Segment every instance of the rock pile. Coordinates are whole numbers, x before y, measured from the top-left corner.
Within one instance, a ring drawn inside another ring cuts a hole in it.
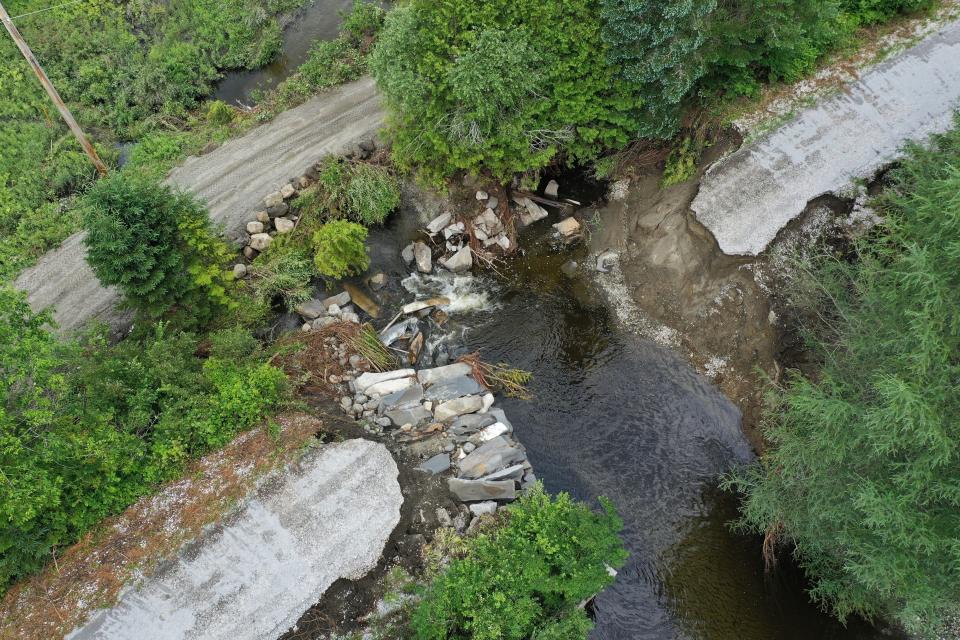
[[[524,449],[513,437],[513,428],[503,411],[495,406],[495,397],[475,379],[471,365],[460,362],[440,367],[416,370],[411,368],[379,373],[366,372],[349,381],[350,393],[341,396],[340,405],[344,412],[363,421],[366,431],[408,443],[427,441],[436,452],[418,467],[421,471],[435,475],[449,473],[448,486],[452,495],[461,502],[469,504],[474,515],[495,511],[498,503],[512,500],[537,481]],[[423,452],[430,454],[429,446]]]
[[[276,235],[290,233],[296,228],[298,217],[291,214],[290,201],[302,191],[316,183],[322,168],[322,161],[318,161],[300,176],[285,184],[265,197],[262,202],[262,209],[255,213],[255,219],[248,222],[246,228],[248,238],[243,250],[244,257],[249,261],[253,260],[270,245]],[[378,146],[375,140],[365,140],[356,144],[346,157],[366,160],[376,153]],[[242,277],[246,274],[246,270],[235,269],[235,276]]]

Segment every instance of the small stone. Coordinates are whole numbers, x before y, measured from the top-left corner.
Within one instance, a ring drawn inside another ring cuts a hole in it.
[[[548,197],[555,199],[558,197],[559,185],[556,180],[550,180],[546,186],[544,192],[544,194]]]
[[[478,413],[485,413],[493,406],[495,399],[492,393],[486,393],[482,398],[482,406]]]
[[[305,323],[301,326],[301,330],[304,332],[309,332],[312,328],[310,323]]]
[[[383,428],[389,428],[392,423],[390,419],[386,417],[380,417],[375,420],[377,425]]]
[[[572,278],[577,272],[579,264],[575,261],[571,260],[562,265],[561,270],[563,274],[570,278]]]
[[[380,272],[370,277],[369,284],[372,290],[380,290],[385,286],[387,282],[387,278],[386,274]]]
[[[478,190],[476,193],[476,199],[479,201],[484,201],[488,200],[490,196],[487,192],[482,190]]]
[[[295,227],[295,223],[291,220],[285,217],[279,217],[274,220],[274,225],[278,233],[283,234],[291,232]]]
[[[553,225],[553,227],[564,239],[570,239],[576,236],[580,233],[581,227],[580,222],[573,216],[567,218],[559,223]]]
[[[255,215],[257,221],[266,224],[270,223],[270,218],[269,214],[265,211],[258,211]]]
[[[461,248],[451,256],[445,259],[440,261],[445,268],[455,273],[463,272],[471,269],[473,263],[472,252],[468,244]]]
[[[325,316],[312,320],[312,325],[315,330],[322,329],[336,322],[336,318],[328,316]]]
[[[429,401],[425,401],[422,406],[428,411],[432,412],[433,408],[433,402]]]
[[[341,314],[341,319],[346,322],[349,322],[355,324],[359,324],[360,320],[359,316],[354,312],[345,312]]]
[[[282,194],[280,191],[276,191],[269,194],[265,197],[263,201],[264,205],[267,209],[278,206],[282,204],[284,199]]]
[[[476,449],[476,445],[474,443],[470,442],[465,442],[462,448],[464,452],[468,454],[475,450]]]
[[[298,185],[300,189],[304,189],[308,187],[312,184],[312,179],[306,175],[302,175],[298,180]]]
[[[442,527],[452,527],[453,523],[452,519],[448,511],[442,507],[438,507],[435,511],[438,523]]]
[[[352,406],[353,402],[352,398],[348,396],[343,396],[340,401],[341,407],[345,410],[349,410]]]
[[[356,368],[360,364],[362,360],[361,356],[357,355],[358,354],[354,354],[349,357],[349,362],[352,367]]]
[[[497,510],[498,506],[496,502],[492,501],[487,501],[483,502],[475,503],[469,506],[470,511],[474,516],[478,516],[490,514],[494,514]]]
[[[415,254],[414,249],[415,245],[412,243],[405,247],[401,252],[401,256],[405,263],[409,265],[413,262],[415,258]]]
[[[453,452],[455,448],[455,447],[452,443],[448,443],[448,444],[444,446],[444,452],[449,453]]]
[[[432,235],[436,234],[447,226],[452,221],[452,215],[449,213],[444,213],[432,220],[426,227],[427,231]]]
[[[502,481],[468,480],[451,477],[448,481],[448,489],[462,502],[497,500],[512,500],[516,498],[515,484],[512,480]]]
[[[462,235],[465,231],[465,226],[462,221],[448,226],[443,230],[444,238],[449,239],[456,235]]]
[[[259,253],[257,250],[250,246],[246,246],[243,250],[244,257],[251,261],[255,259]]]
[[[251,236],[250,242],[249,246],[257,251],[262,251],[269,247],[273,240],[273,239],[270,235],[263,233],[259,233]]]
[[[400,428],[401,431],[403,431],[407,432],[412,430],[413,429],[413,425],[409,423],[402,425]]]
[[[416,242],[414,246],[413,250],[418,270],[423,273],[430,273],[432,270],[432,257],[430,249],[427,245],[422,242]]]
[[[281,187],[280,192],[282,199],[285,200],[292,198],[297,192],[296,188],[292,184],[288,183]]]
[[[282,216],[287,214],[290,209],[288,204],[283,202],[273,207],[268,207],[266,211],[270,217],[277,217]]]
[[[341,312],[340,306],[336,304],[332,304],[328,306],[326,311],[329,316],[339,316]]]
[[[618,254],[612,251],[608,251],[598,255],[596,263],[596,270],[599,272],[605,273],[609,272],[618,259]]]
[[[366,395],[362,393],[358,393],[354,398],[355,402],[361,403],[365,403],[370,399]]]
[[[451,467],[450,456],[446,453],[442,453],[434,456],[416,468],[416,469],[428,472],[434,475],[447,471]]]
[[[255,234],[259,234],[264,232],[264,224],[258,220],[254,220],[247,223],[246,228],[247,233],[252,235]]]
[[[496,196],[492,196],[487,200],[486,204],[488,208],[495,211],[499,204],[499,200]]]
[[[236,263],[233,267],[232,271],[235,278],[239,279],[245,277],[247,273],[247,268],[245,264],[241,263]]]

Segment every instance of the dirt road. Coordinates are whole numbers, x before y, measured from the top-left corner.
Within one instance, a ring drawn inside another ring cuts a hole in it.
[[[169,174],[168,183],[195,194],[208,204],[212,220],[222,225],[227,238],[236,239],[244,235],[244,224],[250,220],[265,195],[304,172],[311,163],[328,154],[340,153],[359,140],[372,136],[382,126],[384,115],[373,80],[365,78],[319,96],[203,156],[192,157]],[[123,324],[125,317],[116,310],[117,291],[101,286],[86,262],[82,234],[75,234],[17,278],[15,285],[26,292],[33,309],[54,308],[54,317],[64,332],[75,329],[92,319],[99,319],[114,325]]]

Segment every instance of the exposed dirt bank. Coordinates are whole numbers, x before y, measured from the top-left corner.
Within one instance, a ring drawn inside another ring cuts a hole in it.
[[[697,219],[689,207],[698,190],[703,169],[740,141],[732,134],[709,150],[701,161],[701,175],[681,184],[661,189],[659,170],[614,185],[610,202],[599,210],[600,230],[591,237],[591,248],[596,255],[611,250],[619,254],[608,273],[597,273],[595,279],[621,320],[646,337],[681,351],[702,374],[712,379],[743,413],[743,429],[758,453],[765,449],[760,427],[764,393],[771,381],[779,381],[785,367],[804,367],[805,351],[797,332],[799,320],[787,295],[796,259],[815,250],[823,240],[843,240],[871,215],[863,206],[864,192],[854,201],[828,195],[809,202],[799,217],[783,229],[765,252],[757,257],[724,255],[712,234]]]

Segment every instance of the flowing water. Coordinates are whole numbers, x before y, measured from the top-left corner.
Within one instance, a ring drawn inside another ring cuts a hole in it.
[[[835,638],[848,640],[887,637],[862,622],[852,621],[845,629],[807,601],[801,576],[785,561],[776,572],[764,573],[758,537],[732,534],[726,524],[736,516],[736,498],[717,490],[717,476],[735,464],[750,462],[754,457],[740,430],[739,411],[704,378],[695,373],[678,354],[620,330],[604,303],[584,279],[563,276],[560,267],[572,254],[552,247],[546,237],[550,220],[539,223],[522,238],[525,254],[509,261],[499,275],[405,277],[404,288],[420,297],[441,294],[451,297],[449,341],[468,350],[479,350],[487,361],[504,361],[533,372],[534,401],[500,399],[540,478],[550,492],[565,491],[594,505],[598,496],[610,497],[625,521],[623,536],[631,555],[612,586],[596,598],[596,639],[624,640],[688,638],[708,640],[750,640]],[[373,234],[373,265],[401,277],[408,271],[394,257],[410,235],[410,215]]]

